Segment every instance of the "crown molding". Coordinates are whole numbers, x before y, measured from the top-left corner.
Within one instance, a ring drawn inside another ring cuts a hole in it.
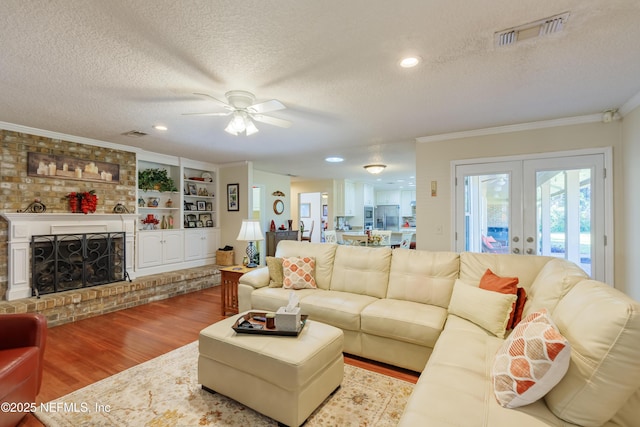
[[[602,113],[557,119],[495,127],[466,131],[456,132],[444,134],[428,136],[416,138],[416,142],[423,143],[435,142],[448,140],[482,136],[516,132],[547,128],[581,124],[598,122],[602,122]]]
[[[623,117],[627,114],[629,113],[639,106],[640,106],[640,92],[639,92],[632,97],[621,107],[620,108],[618,112]]]
[[[84,137],[77,136],[51,131],[14,124],[0,121],[0,128],[6,130],[34,135],[78,143],[116,150],[136,153],[140,153],[142,150],[138,148]]]

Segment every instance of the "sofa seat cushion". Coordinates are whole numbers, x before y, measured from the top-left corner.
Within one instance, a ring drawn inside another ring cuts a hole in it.
[[[294,290],[282,288],[278,288],[263,287],[255,290],[251,294],[251,308],[258,310],[273,311],[275,312],[279,308],[287,305],[290,293],[293,292],[297,295],[300,300],[316,292],[327,292],[316,289],[306,289]]]
[[[441,427],[484,427],[507,426],[530,427],[547,426],[572,426],[555,417],[541,400],[520,408],[508,409],[499,405],[495,398],[489,373],[497,350],[502,345],[503,340],[492,335],[476,325],[454,315],[449,315],[446,324],[406,406],[399,426],[406,427],[420,426]]]
[[[443,328],[447,315],[447,310],[440,307],[402,300],[386,299],[381,299],[365,307],[361,314],[361,328],[363,332],[370,334],[428,347],[433,348]]]
[[[26,382],[27,379],[36,374],[36,371],[39,364],[39,354],[38,347],[19,347],[15,348],[0,350],[0,378],[2,378],[2,385],[0,395],[0,399]],[[33,390],[35,396],[36,390]]]
[[[361,327],[361,312],[369,305],[379,299],[369,296],[346,292],[330,291],[319,291],[306,296],[300,301],[301,313],[309,315],[311,319],[332,325],[345,330],[360,331]]]

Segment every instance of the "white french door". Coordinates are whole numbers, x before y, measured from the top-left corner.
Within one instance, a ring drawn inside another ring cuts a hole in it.
[[[501,161],[455,164],[455,201],[454,205],[455,225],[454,241],[456,251],[464,251],[554,256],[570,260],[581,266],[593,278],[611,283],[612,271],[607,271],[605,266],[612,270],[612,260],[607,260],[606,236],[612,225],[606,207],[607,203],[605,180],[605,152],[548,157],[512,159]]]

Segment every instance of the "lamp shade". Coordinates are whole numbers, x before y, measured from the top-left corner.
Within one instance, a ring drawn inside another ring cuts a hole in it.
[[[259,241],[264,240],[259,221],[255,220],[243,220],[241,228],[236,240],[241,241]]]

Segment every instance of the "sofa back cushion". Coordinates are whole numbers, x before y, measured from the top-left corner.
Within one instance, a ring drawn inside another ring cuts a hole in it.
[[[452,294],[453,287],[459,271],[459,254],[451,252],[438,252],[411,250],[394,250],[392,254],[387,298],[411,301],[447,308]]]
[[[588,278],[588,275],[579,267],[575,263],[559,258],[555,258],[545,264],[532,284],[528,292],[528,299],[524,309],[524,316],[545,308],[549,313],[553,314],[557,304],[577,282]]]
[[[330,286],[335,254],[337,245],[333,244],[315,243],[297,241],[283,240],[278,243],[275,256],[280,258],[289,257],[309,257],[315,259],[315,281],[318,288],[328,290]]]
[[[640,358],[638,354],[638,343],[640,343],[640,304],[618,291],[601,282],[590,280],[584,280],[579,282],[569,290],[565,297],[559,301],[552,316],[561,333],[568,339],[572,347],[571,362],[567,374],[545,397],[546,404],[555,415],[568,422],[584,426],[600,426],[612,418],[640,386]]]
[[[494,254],[484,253],[462,252],[460,255],[460,278],[467,283],[478,285],[482,277],[488,268],[498,276],[518,277],[519,281],[519,286],[523,287],[528,293],[532,283],[546,263],[553,259],[552,257],[540,256],[529,256],[506,254]]]
[[[387,247],[380,247],[376,248],[339,245],[336,251],[330,290],[347,292],[381,298],[386,297],[391,261],[391,249]]]

